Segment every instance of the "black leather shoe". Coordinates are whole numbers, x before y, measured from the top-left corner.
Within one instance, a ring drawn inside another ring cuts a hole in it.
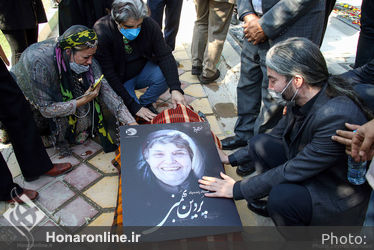
[[[211,77],[204,77],[202,74],[198,76],[198,78],[201,84],[208,84],[216,81],[220,76],[220,71],[217,69],[216,73]]]
[[[227,150],[232,150],[237,148],[242,147],[247,145],[247,141],[241,140],[239,137],[235,136],[230,136],[232,137],[228,137],[222,140],[221,139],[222,149]]]
[[[248,209],[249,209],[253,212],[259,215],[266,217],[270,217],[267,208],[267,201],[263,200],[254,200],[253,202],[249,202],[247,205]]]
[[[236,173],[240,176],[245,177],[243,176],[247,176],[253,173],[254,171],[255,173],[255,168],[253,166],[247,167],[240,165],[238,167],[237,165]]]
[[[194,75],[201,75],[202,71],[202,66],[192,66],[191,74]]]

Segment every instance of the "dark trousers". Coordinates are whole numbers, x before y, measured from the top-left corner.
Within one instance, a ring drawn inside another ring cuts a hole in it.
[[[35,26],[37,27],[33,29],[17,30],[4,30],[3,32],[11,48],[12,56],[11,61],[12,65],[16,64],[18,61],[22,53],[26,48],[32,44],[37,42],[38,34],[38,26]]]
[[[353,70],[348,71],[340,76],[351,84],[356,92],[362,100],[364,104],[374,112],[374,56],[369,62],[362,66]]]
[[[24,177],[34,177],[39,176],[51,169],[53,166],[49,157],[45,150],[32,115],[29,104],[24,97],[20,89],[10,74],[2,61],[0,63],[0,106],[2,107],[0,110],[0,119],[7,131],[15,153],[18,162]],[[0,200],[10,200],[10,192],[15,186],[20,194],[22,192],[22,188],[13,182],[12,176],[2,155],[0,153]]]
[[[336,1],[337,0],[326,0],[325,13],[325,15],[323,27],[322,38],[319,45],[321,46],[322,44],[325,33],[327,26],[329,18],[329,17],[331,13],[334,8]]]
[[[357,48],[355,64],[355,68],[360,67],[366,64],[374,58],[374,45],[373,47],[374,41],[374,1],[370,0],[363,0],[361,8],[361,29],[358,43]]]
[[[175,48],[175,42],[179,27],[180,18],[183,0],[148,0],[148,5],[151,11],[151,16],[159,25],[162,30],[163,24],[162,24],[164,12],[165,9],[165,26],[164,33],[165,41],[173,51]]]
[[[312,201],[309,192],[306,187],[300,184],[290,183],[282,183],[273,187],[268,196],[268,211],[271,218],[277,226],[300,226],[309,225],[312,217]],[[266,134],[260,134],[251,139],[247,148],[249,157],[257,172],[262,173],[283,163],[287,161],[286,152],[282,140]]]

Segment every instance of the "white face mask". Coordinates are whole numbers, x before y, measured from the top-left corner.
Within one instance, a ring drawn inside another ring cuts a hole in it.
[[[290,85],[293,79],[293,77],[287,84],[281,92],[279,92],[279,93],[273,90],[268,90],[269,94],[273,97],[278,104],[284,105],[288,103],[293,102],[299,90],[300,89],[297,89],[291,99],[292,100],[286,100],[283,96],[283,95],[286,90]]]
[[[81,65],[74,62],[70,62],[70,69],[76,73],[77,74],[81,74],[88,71],[89,69],[89,65],[85,66],[86,65]]]

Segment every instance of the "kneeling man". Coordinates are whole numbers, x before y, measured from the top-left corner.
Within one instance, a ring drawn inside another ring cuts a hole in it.
[[[286,114],[269,134],[260,134],[251,139],[248,146],[227,156],[223,152],[219,151],[222,162],[229,163],[234,166],[239,165],[247,167],[246,171],[250,172],[251,168],[255,168],[259,174],[236,182],[227,175],[221,174],[224,180],[205,176],[199,181],[201,188],[212,191],[205,196],[214,197],[225,197],[237,199],[246,199],[251,210],[263,215],[271,217],[277,226],[332,225],[362,225],[370,194],[370,189],[367,184],[359,185],[353,185],[347,181],[347,159],[344,146],[330,139],[337,129],[344,129],[344,122],[359,124],[365,123],[370,115],[366,108],[362,106],[352,88],[341,79],[330,77],[325,61],[318,47],[308,40],[303,38],[291,38],[275,45],[268,52],[266,58],[267,72],[269,80],[269,89],[278,93],[288,102]],[[267,201],[261,199],[268,196]]]

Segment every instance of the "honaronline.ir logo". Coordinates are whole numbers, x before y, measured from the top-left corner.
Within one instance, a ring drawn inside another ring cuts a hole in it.
[[[11,192],[11,197],[14,201],[16,196],[28,206],[23,206],[16,202],[14,207],[10,207],[3,215],[6,220],[24,237],[26,238],[28,243],[26,249],[29,250],[34,246],[34,238],[31,231],[37,224],[41,222],[46,215],[24,194],[20,196],[18,194],[16,188],[13,188]]]

